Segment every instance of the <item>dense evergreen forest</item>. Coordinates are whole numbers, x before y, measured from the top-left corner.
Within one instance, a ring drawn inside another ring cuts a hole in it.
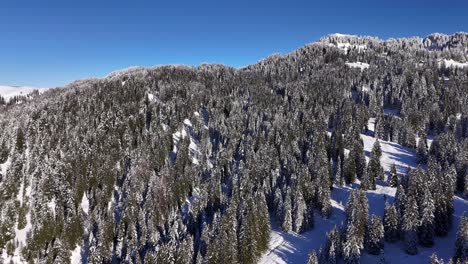
[[[383,254],[385,243],[403,242],[402,252],[413,256],[422,247],[432,247],[438,237],[444,237],[452,228],[459,231],[455,242],[445,247],[453,247],[453,264],[468,261],[468,215],[463,216],[459,226],[453,224],[453,199],[468,198],[468,38],[466,32],[452,35],[433,34],[427,37],[381,40],[376,38],[332,34],[285,55],[273,55],[255,64],[239,69],[221,65],[137,67],[113,73],[104,78],[77,81],[63,87],[0,101],[0,247],[4,261],[32,263],[67,263],[77,258],[84,263],[256,263],[268,248],[272,225],[278,225],[282,230],[298,233],[321,227],[315,223],[318,218],[329,218],[332,213],[331,193],[338,186],[354,186],[345,209],[346,221],[329,232],[321,250],[310,252],[309,263],[359,263],[362,254]],[[394,164],[389,172],[381,164],[382,150],[378,140],[388,141],[417,151],[418,168],[402,168]],[[381,184],[397,188],[394,200],[386,205],[384,215],[370,215],[366,193]],[[360,135],[367,132],[370,118],[375,121],[375,143],[371,153],[365,153]],[[443,263],[435,254],[427,263]]]

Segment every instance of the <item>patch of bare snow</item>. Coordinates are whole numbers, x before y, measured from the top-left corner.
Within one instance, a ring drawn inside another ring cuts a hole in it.
[[[52,199],[52,200],[47,203],[47,207],[51,210],[54,216],[55,216],[56,210],[55,212],[56,205],[56,201],[55,197],[53,198]]]
[[[18,200],[20,202],[20,206],[22,206],[23,202],[23,194],[24,186],[24,182],[22,181],[20,185],[20,188],[17,195],[16,200]]]
[[[82,263],[81,258],[81,246],[77,246],[72,252],[71,250],[71,264],[80,264]]]
[[[396,166],[398,174],[405,174],[407,167],[413,168],[417,167],[416,155],[416,151],[413,149],[405,147],[393,142],[381,140],[379,140],[381,147],[382,151],[381,164],[386,172],[390,171],[391,165],[394,163]],[[375,124],[375,118],[370,118],[368,124],[368,130],[369,130],[367,134],[361,134],[361,137],[364,143],[364,150],[367,155],[366,159],[368,159],[374,144],[377,139],[373,137]]]
[[[86,192],[84,192],[81,203],[81,207],[84,213],[87,214],[89,213],[89,200],[86,194]]]
[[[212,169],[214,167],[210,160],[208,158],[207,162],[208,168]]]
[[[11,163],[11,159],[9,156],[7,160],[5,163],[0,164],[0,172],[3,174],[1,175],[5,175],[8,168],[10,167]]]
[[[345,64],[350,67],[353,68],[358,68],[362,70],[360,71],[362,71],[369,68],[371,66],[367,63],[361,62],[357,61],[359,62],[346,62]]]
[[[349,53],[347,52],[351,49],[352,45],[349,43],[337,43],[336,46],[340,49],[344,51],[345,53]]]
[[[188,119],[186,119],[183,121],[184,125],[191,127],[192,127],[192,124],[190,120]]]
[[[194,188],[191,196],[187,197],[185,201],[181,208],[182,212],[183,215],[187,215],[190,211],[191,213],[191,205],[196,201],[199,199],[199,194],[200,190],[198,188]]]
[[[112,195],[111,199],[109,201],[107,206],[107,210],[110,211],[111,210],[114,203],[114,195]]]
[[[177,132],[173,133],[173,140],[175,144],[179,141],[181,137],[181,132],[179,131],[175,131]]]
[[[468,62],[464,62],[464,63],[456,61],[452,59],[449,60],[445,59],[443,61],[439,61],[439,68],[444,63],[446,67],[462,68],[467,67],[468,67]]]
[[[193,138],[191,136],[190,138],[190,142],[189,146],[190,152],[192,156],[192,163],[196,165],[199,165],[199,161],[198,161],[197,157],[199,153],[198,147],[195,142]]]

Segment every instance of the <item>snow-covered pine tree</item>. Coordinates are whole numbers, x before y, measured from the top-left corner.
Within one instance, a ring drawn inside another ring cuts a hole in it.
[[[455,249],[454,258],[453,256],[454,261],[458,261],[461,263],[467,263],[468,261],[468,217],[466,213],[465,212],[461,218],[460,222],[455,243]]]
[[[465,171],[464,182],[464,186],[463,193],[466,199],[467,197],[468,199],[468,167]]]
[[[427,139],[424,133],[421,133],[420,137],[418,141],[417,148],[417,161],[420,163],[425,163],[427,160],[428,152],[427,143]]]
[[[364,239],[366,231],[368,218],[368,201],[365,192],[361,190],[353,190],[351,193],[346,206],[347,226],[353,226],[351,231],[348,227],[346,232],[352,232],[355,237],[355,240],[360,248],[363,248],[364,244]]]
[[[344,174],[346,182],[346,184],[350,184],[354,182],[356,178],[356,167],[355,158],[351,155],[354,154],[350,152],[349,156],[346,159],[345,157],[344,170]]]
[[[375,189],[375,178],[370,178],[372,177],[370,173],[368,172],[364,172],[364,173],[361,180],[360,188],[365,191],[367,190],[371,190]]]
[[[389,205],[390,204],[386,203],[385,207],[383,223],[384,224],[385,240],[390,243],[398,241],[400,232],[399,229],[398,214],[395,206],[393,205]]]
[[[193,262],[192,257],[193,259],[193,239],[192,237],[189,233],[185,238],[178,243],[176,252],[175,257],[175,263],[186,263],[188,264]]]
[[[257,212],[253,209],[255,208],[253,198],[247,198],[247,201],[240,203],[241,209],[241,213],[239,221],[240,225],[238,229],[238,259],[240,263],[254,263],[258,255],[257,252],[258,247],[257,244],[256,232],[258,232],[256,222]]]
[[[256,195],[256,199],[257,203],[256,204],[257,210],[259,214],[256,218],[257,224],[257,232],[256,236],[257,244],[257,252],[262,252],[268,248],[268,244],[270,239],[270,234],[271,230],[270,219],[268,208],[266,202],[265,196],[261,193]]]
[[[340,186],[342,186],[344,182],[343,178],[342,167],[341,157],[339,154],[337,160],[335,167],[336,167],[335,170],[334,184]]]
[[[319,258],[321,263],[337,263],[342,255],[342,246],[341,235],[335,225],[335,227],[329,232],[327,232],[326,236],[326,240],[323,248],[321,249]]]
[[[8,158],[9,152],[9,150],[5,142],[6,141],[3,141],[0,147],[0,164],[2,164],[6,162]]]
[[[453,203],[454,197],[453,188],[453,176],[446,171],[439,175],[438,184],[434,184],[432,192],[434,195],[435,212],[434,213],[435,233],[439,236],[445,236],[449,231],[452,225],[453,213]]]
[[[309,254],[308,257],[307,264],[316,264],[320,263],[318,261],[317,255],[315,251],[316,250],[312,250]]]
[[[366,159],[364,153],[364,146],[363,142],[361,138],[360,138],[356,140],[355,141],[353,149],[353,151],[349,153],[352,158],[353,156],[355,160],[356,172],[356,177],[361,180],[364,176],[366,171]]]
[[[366,182],[366,188],[374,190],[375,188],[375,182],[378,178],[378,180],[383,180],[384,174],[383,176],[383,171],[381,166],[380,159],[382,153],[379,141],[377,140],[376,140],[373,146],[367,172],[367,176],[368,178]]]
[[[422,205],[420,209],[420,216],[419,237],[420,244],[426,247],[431,247],[434,243],[434,236],[435,232],[434,221],[434,214],[435,208],[433,199],[430,191],[428,187],[426,187],[423,194],[424,195]]]
[[[346,264],[355,264],[360,263],[361,250],[362,246],[361,247],[359,240],[358,242],[359,233],[357,227],[355,227],[352,223],[348,225],[348,226],[346,234],[346,240],[343,245],[343,258]]]
[[[280,188],[276,188],[274,194],[274,198],[273,203],[275,210],[276,216],[276,220],[279,222],[277,223],[282,223],[283,217],[283,206],[284,208],[283,197]]]
[[[449,185],[447,190],[448,194],[453,195],[450,193],[452,193],[456,192],[457,176],[457,172],[454,165],[446,165],[445,167],[447,168],[445,174],[446,172],[446,179],[449,180]]]
[[[302,195],[302,192],[300,190],[296,190],[295,195],[295,199],[293,209],[293,216],[292,231],[296,232],[297,233],[301,233],[303,230],[304,217],[306,209],[306,205]]]
[[[398,173],[397,172],[395,163],[392,163],[390,170],[390,173],[388,181],[390,186],[393,187],[397,187],[399,183]]]
[[[373,255],[379,255],[383,249],[384,245],[384,229],[381,218],[379,216],[373,215],[372,215],[370,223],[368,226],[368,228],[366,236],[366,247],[368,252]]]
[[[382,115],[379,115],[375,120],[375,126],[374,137],[377,139],[384,139],[385,141],[385,123]]]
[[[430,258],[430,264],[444,264],[444,262],[441,258],[440,260],[437,255],[435,254],[437,253],[433,253]]]
[[[332,210],[331,199],[331,195],[330,188],[328,187],[323,187],[322,190],[322,194],[321,211],[321,215],[326,218],[330,217]],[[328,186],[328,182],[324,185]]]
[[[19,151],[17,152],[22,153],[25,147],[25,136],[23,131],[22,128],[18,128],[16,135],[16,151]]]
[[[418,237],[417,232],[419,225],[419,216],[417,203],[415,199],[410,195],[408,198],[407,203],[403,212],[402,223],[402,228],[404,235],[404,242],[405,252],[411,255],[417,254],[418,250],[417,251]]]
[[[291,231],[292,229],[292,209],[290,193],[289,190],[286,194],[285,199],[283,206],[282,213],[283,213],[282,217],[282,221],[281,226],[283,230],[287,231]]]

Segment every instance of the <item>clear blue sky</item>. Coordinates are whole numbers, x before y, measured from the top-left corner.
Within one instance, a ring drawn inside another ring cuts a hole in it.
[[[408,36],[424,36],[432,32],[453,33],[459,31],[468,31],[468,0],[437,1],[383,0],[349,1],[326,0],[320,1],[256,1],[252,0],[220,1],[154,1],[132,0],[123,1],[85,0],[49,0],[39,1],[5,0],[0,2],[0,85],[29,85],[41,87],[60,86],[73,80],[89,77],[101,77],[112,71],[134,65],[183,64],[197,65],[202,62],[216,62],[238,67],[253,63],[270,54],[278,52],[285,53],[330,33],[344,33],[374,35],[382,38]]]

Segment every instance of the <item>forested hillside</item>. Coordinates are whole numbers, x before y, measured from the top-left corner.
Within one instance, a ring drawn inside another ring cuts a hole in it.
[[[401,243],[402,247],[392,250],[415,256],[421,248],[433,249],[440,238],[449,237],[448,246],[453,263],[467,261],[468,251],[468,206],[468,33],[458,33],[453,35],[434,34],[427,37],[381,40],[376,38],[334,34],[284,55],[273,55],[255,64],[239,69],[221,65],[138,67],[112,73],[105,78],[76,81],[64,87],[17,97],[8,102],[0,96],[0,257],[7,263],[255,263],[271,250],[271,229],[297,234],[325,228],[323,224],[341,209],[344,220],[329,231],[321,249],[310,253],[309,263],[345,263],[374,262],[366,255],[378,255],[387,262],[386,244]],[[383,214],[377,214],[366,195],[384,189],[388,191],[378,206],[385,207]],[[333,196],[348,191],[344,204],[337,204]],[[462,211],[454,213],[454,201],[458,199]],[[441,264],[440,258],[434,255],[431,262]],[[423,258],[420,263],[430,263],[430,258]]]

